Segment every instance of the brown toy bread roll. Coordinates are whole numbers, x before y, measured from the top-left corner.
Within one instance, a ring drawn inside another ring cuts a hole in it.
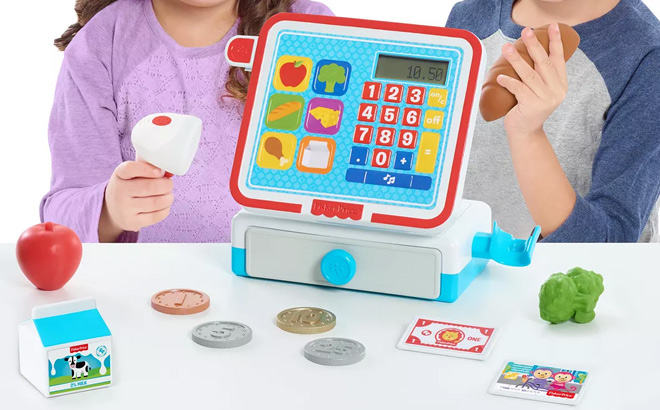
[[[517,103],[515,96],[497,83],[497,77],[502,74],[509,76],[521,80],[513,68],[502,55],[487,73],[482,90],[480,105],[480,111],[484,120],[489,122],[501,118],[507,114]],[[580,38],[577,32],[571,27],[565,24],[560,23],[559,27],[563,44],[565,58],[566,62],[570,59],[579,46]],[[549,54],[549,44],[548,25],[534,29],[534,31],[539,41]],[[522,38],[515,41],[514,46],[523,58],[530,66],[534,67],[534,63],[527,50]]]

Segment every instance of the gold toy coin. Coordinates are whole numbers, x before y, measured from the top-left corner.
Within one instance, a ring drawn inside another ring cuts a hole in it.
[[[201,312],[207,309],[210,304],[210,297],[204,293],[195,290],[185,289],[172,289],[156,293],[151,299],[151,304],[152,308],[160,312],[173,315],[187,315]]]
[[[277,326],[281,329],[292,333],[301,334],[316,334],[325,332],[334,328],[336,324],[336,316],[331,312],[323,309],[311,307],[299,307],[285,310],[281,312],[277,315]]]

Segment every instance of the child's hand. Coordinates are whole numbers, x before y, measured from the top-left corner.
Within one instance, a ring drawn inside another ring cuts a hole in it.
[[[155,224],[165,219],[169,214],[173,199],[173,182],[165,176],[165,172],[159,168],[144,162],[127,161],[119,165],[114,171],[106,187],[104,204],[99,224],[99,238],[101,242],[115,241],[119,234],[124,231],[138,231],[142,228]]]
[[[504,124],[510,138],[521,136],[534,135],[542,132],[544,123],[563,101],[566,95],[568,88],[566,65],[560,32],[557,24],[552,24],[548,29],[550,54],[548,55],[531,28],[525,28],[521,34],[530,56],[534,62],[534,67],[530,66],[520,55],[513,45],[508,44],[503,47],[503,55],[516,71],[522,81],[501,74],[497,79],[498,83],[515,95],[518,103],[505,117]]]

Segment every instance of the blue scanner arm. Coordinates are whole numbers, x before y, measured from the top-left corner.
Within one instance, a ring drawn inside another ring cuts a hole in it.
[[[510,234],[504,231],[494,221],[492,233],[488,233],[478,232],[473,239],[472,248],[472,254],[473,258],[491,259],[503,265],[509,266],[520,267],[530,265],[535,247],[541,232],[540,226],[536,226],[531,235],[528,239],[516,239]]]

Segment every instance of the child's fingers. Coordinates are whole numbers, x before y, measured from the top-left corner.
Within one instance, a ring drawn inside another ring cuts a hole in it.
[[[567,77],[566,63],[563,44],[558,23],[553,23],[548,27],[549,41],[549,49],[550,51],[549,56],[562,80],[566,81]]]
[[[504,75],[498,75],[497,80],[498,84],[505,88],[513,94],[519,102],[532,101],[536,96],[534,93],[527,85],[520,81],[511,77]]]
[[[546,93],[545,88],[545,84],[540,76],[522,57],[512,44],[506,44],[503,48],[503,54],[505,58],[512,66],[525,85],[535,94],[540,98],[544,97]],[[512,78],[507,76],[507,78]]]
[[[171,179],[163,178],[154,179],[148,178],[135,178],[129,181],[125,181],[125,191],[128,196],[136,198],[149,197],[168,194],[168,193],[172,192],[173,187],[173,183]]]
[[[125,161],[116,168],[115,173],[120,179],[127,180],[135,178],[161,178],[164,174],[163,170],[148,163],[139,161]]]
[[[133,198],[132,205],[138,214],[144,213],[148,213],[158,211],[165,209],[170,208],[172,204],[175,196],[171,193],[166,194],[146,197]]]
[[[531,28],[525,28],[522,33],[522,37],[528,52],[534,63],[534,69],[538,72],[545,83],[550,84],[556,80],[557,72],[554,66],[554,60],[551,59]]]
[[[169,206],[168,208],[152,212],[138,214],[137,216],[140,226],[145,227],[153,225],[158,223],[167,218],[170,212]]]

